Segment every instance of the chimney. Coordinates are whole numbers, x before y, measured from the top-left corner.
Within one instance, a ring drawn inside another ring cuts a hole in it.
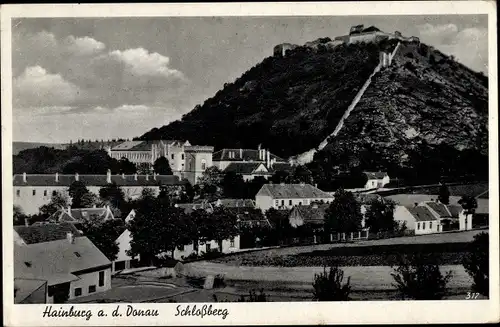
[[[266,150],[266,156],[267,154],[266,163],[267,168],[270,168],[270,151],[268,150]]]
[[[111,184],[111,171],[112,170],[108,169],[107,174],[107,178],[106,180],[108,184]]]
[[[77,173],[75,173],[75,181],[79,181],[79,174]]]
[[[67,235],[67,239],[70,244],[74,244],[74,236],[72,232],[67,232],[66,237]]]
[[[55,182],[59,182],[59,176],[57,172],[55,174]]]
[[[134,180],[137,181],[138,179],[138,175],[136,172],[134,175]]]
[[[157,173],[153,172],[153,179],[156,180],[156,174]]]
[[[23,172],[23,182],[26,183],[27,181],[27,177],[25,172]]]
[[[69,211],[67,211],[70,216],[71,216],[71,206],[68,206],[67,209]]]
[[[243,150],[244,149],[240,148],[240,159],[243,159]]]
[[[29,219],[28,218],[24,218],[24,223],[27,228],[29,225]]]
[[[314,187],[317,188],[317,183],[316,184],[315,182]]]
[[[148,181],[149,181],[149,174],[146,174],[145,176],[145,180]]]
[[[415,201],[414,206],[417,207],[418,205],[417,201],[416,203]]]
[[[125,179],[125,175],[126,174],[122,173],[122,179]]]

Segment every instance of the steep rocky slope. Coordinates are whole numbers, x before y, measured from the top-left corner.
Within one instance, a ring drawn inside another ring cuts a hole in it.
[[[422,45],[403,44],[395,57],[392,65],[382,70],[373,77],[372,82],[346,122],[343,128],[335,138],[330,139],[325,151],[344,151],[352,153],[376,150],[388,160],[404,163],[409,157],[409,152],[424,142],[430,146],[435,146],[443,143],[459,150],[468,149],[475,149],[486,155],[488,145],[487,122],[488,117],[487,78],[474,72],[439,52]]]

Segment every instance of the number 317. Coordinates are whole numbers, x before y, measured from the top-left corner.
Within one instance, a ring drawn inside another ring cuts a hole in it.
[[[477,293],[467,292],[466,298],[467,300],[474,299],[478,299],[479,295],[479,293]]]

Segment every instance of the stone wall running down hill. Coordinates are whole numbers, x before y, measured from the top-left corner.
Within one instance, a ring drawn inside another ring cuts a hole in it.
[[[354,97],[358,92],[379,62],[379,53],[382,45],[373,43],[372,44],[341,45],[333,49],[318,45],[317,50],[306,47],[299,47],[288,51],[285,57],[270,57],[246,72],[233,83],[226,84],[224,88],[203,104],[184,116],[182,120],[151,131],[143,135],[141,139],[187,139],[193,144],[211,144],[217,149],[228,147],[256,148],[260,144],[281,157],[289,157],[316,147],[332,132]],[[386,48],[397,44],[384,44]]]
[[[391,66],[382,70],[373,77],[371,84],[345,123],[343,128],[335,138],[331,138],[325,151],[347,151],[354,153],[367,149],[375,149],[390,160],[404,162],[408,157],[408,150],[413,149],[423,141],[431,145],[446,144],[458,149],[476,149],[485,154],[488,148],[487,119],[488,99],[487,79],[461,65],[438,51],[433,51],[424,45],[419,46],[406,44],[402,47]]]

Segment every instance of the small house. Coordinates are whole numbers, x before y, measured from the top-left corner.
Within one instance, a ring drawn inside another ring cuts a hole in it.
[[[287,184],[282,183],[282,184],[264,184],[256,195],[256,206],[262,210],[266,211],[271,208],[280,209],[291,209],[297,205],[309,205],[314,202],[320,202],[329,203],[333,201],[333,196],[309,184]]]

